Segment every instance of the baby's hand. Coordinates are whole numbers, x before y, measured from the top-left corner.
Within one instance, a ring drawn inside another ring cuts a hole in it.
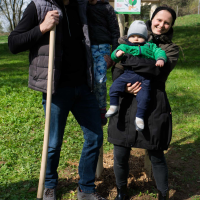
[[[156,64],[154,65],[161,67],[165,66],[164,65],[164,61],[162,60],[157,60]]]
[[[116,57],[121,57],[125,52],[121,50],[118,50],[116,54]]]

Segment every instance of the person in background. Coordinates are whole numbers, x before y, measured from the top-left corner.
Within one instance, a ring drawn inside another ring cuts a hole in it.
[[[129,167],[128,163],[132,146],[133,147],[147,149],[150,160],[151,160],[153,173],[159,193],[159,200],[169,200],[168,175],[168,170],[167,165],[163,151],[168,149],[172,135],[172,118],[170,106],[165,89],[165,84],[169,75],[177,63],[179,55],[179,49],[177,45],[172,42],[173,34],[173,26],[176,19],[176,14],[174,10],[166,5],[164,5],[156,8],[150,20],[146,22],[148,33],[148,41],[152,40],[157,46],[164,50],[167,56],[167,61],[163,67],[154,66],[156,61],[151,60],[152,64],[145,58],[134,56],[132,59],[133,64],[132,69],[137,73],[142,71],[150,74],[154,74],[154,78],[151,81],[150,101],[148,109],[144,119],[145,126],[143,132],[137,131],[133,122],[135,118],[137,107],[136,95],[141,88],[139,81],[134,84],[128,83],[126,88],[127,92],[123,97],[120,97],[118,113],[110,118],[108,128],[108,141],[114,144],[114,171],[116,179],[117,190],[118,192],[115,200],[128,199],[127,190],[127,180],[129,173]],[[112,69],[113,80],[114,80],[124,73],[123,65],[117,64]],[[119,39],[119,44],[126,43],[127,35]]]
[[[77,189],[77,196],[78,200],[106,200],[95,191],[95,175],[99,152],[101,146],[103,141],[103,134],[101,126],[101,121],[98,103],[92,91],[93,87],[93,67],[86,13],[87,2],[82,0],[33,0],[27,7],[22,18],[16,28],[10,35],[8,39],[8,44],[11,52],[15,54],[24,51],[29,50],[29,81],[28,86],[33,89],[42,92],[42,104],[44,108],[44,112],[46,112],[46,99],[48,66],[49,44],[49,32],[56,25],[56,33],[55,52],[52,89],[52,94],[50,132],[46,173],[44,194],[43,195],[43,200],[56,200],[56,187],[58,183],[58,175],[57,170],[59,162],[64,131],[69,111],[71,111],[81,127],[83,131],[85,139],[79,164],[79,176],[80,174],[79,186]]]
[[[89,29],[89,33],[91,42],[91,49],[93,58],[94,68],[94,93],[98,101],[101,115],[101,122],[103,127],[107,122],[107,118],[105,118],[106,108],[107,104],[106,103],[107,93],[106,82],[107,78],[106,76],[107,68],[107,64],[104,58],[105,55],[110,57],[111,49],[112,44],[112,50],[116,49],[118,45],[118,38],[120,37],[118,21],[116,15],[112,6],[110,5],[108,0],[88,0],[87,12]]]

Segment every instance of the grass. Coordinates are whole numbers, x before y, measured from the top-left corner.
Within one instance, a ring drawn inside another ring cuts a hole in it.
[[[174,31],[175,35],[174,40],[177,44],[183,48],[184,59],[180,51],[180,58],[175,70],[171,73],[169,78],[167,82],[167,90],[169,99],[171,103],[172,111],[176,115],[173,115],[174,128],[173,130],[174,136],[172,141],[175,143],[184,144],[188,142],[195,142],[200,136],[200,132],[199,121],[200,119],[198,109],[199,111],[199,102],[200,98],[198,89],[199,85],[200,69],[200,58],[197,52],[200,47],[200,37],[199,33],[200,27],[200,16],[196,15],[187,16],[178,18]],[[184,137],[188,139],[177,142],[181,140],[180,139]]]
[[[175,26],[189,26],[187,27],[196,26],[200,26],[199,15],[195,14],[191,15],[185,15],[187,16],[177,18],[176,23],[175,21]]]
[[[28,83],[28,52],[24,52],[16,55],[11,54],[8,49],[7,42],[7,36],[0,36],[0,137],[0,200],[16,200],[35,199],[39,175],[42,147],[43,143],[44,121],[44,114],[41,101],[42,97],[41,93],[32,90],[27,87]],[[170,167],[175,170],[169,170],[171,178],[175,178],[176,181],[172,182],[171,187],[178,191],[182,191],[188,183],[194,182],[200,185],[200,175],[199,167],[195,166],[199,164],[200,148],[200,117],[199,113],[200,103],[200,92],[199,88],[200,82],[200,59],[199,55],[200,43],[200,15],[191,15],[178,18],[174,28],[174,42],[183,48],[184,57],[180,54],[180,58],[176,67],[170,75],[166,84],[166,89],[172,110],[173,120],[173,136],[170,149],[165,153]],[[71,170],[68,178],[73,177],[76,173],[77,166],[72,163],[79,160],[82,148],[83,140],[83,135],[79,126],[70,112],[64,136],[59,168],[59,173],[62,178],[67,169]],[[61,199],[75,199],[75,194],[73,189],[77,185],[73,183],[67,187],[63,195],[63,190],[58,191]],[[153,190],[139,191],[134,194],[138,197],[145,195],[155,199],[155,193]],[[104,153],[112,149],[112,145],[107,142],[107,125],[104,128]],[[196,194],[197,189],[187,193],[189,198],[196,200],[200,199],[200,196]],[[108,89],[112,84],[110,71],[108,70]],[[186,169],[188,162],[192,170],[190,173]],[[178,163],[176,165],[169,164],[172,162]],[[109,96],[107,100],[109,104]],[[193,186],[198,188],[198,185]]]
[[[0,44],[7,43],[8,39],[8,35],[1,35],[0,33]]]

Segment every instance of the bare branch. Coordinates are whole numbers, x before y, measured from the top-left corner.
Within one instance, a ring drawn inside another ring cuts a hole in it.
[[[22,8],[24,4],[24,0],[1,0],[0,9],[0,13],[2,13],[8,21],[9,23],[9,29],[12,31],[16,27],[20,20],[22,16]]]

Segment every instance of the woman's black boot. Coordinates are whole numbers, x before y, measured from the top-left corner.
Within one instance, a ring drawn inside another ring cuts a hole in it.
[[[117,195],[115,199],[116,200],[128,200],[127,189],[127,185],[123,185],[125,186],[121,186],[119,189],[117,186]]]
[[[168,191],[165,197],[163,197],[161,192],[159,192],[158,196],[158,200],[169,200],[169,191]]]

